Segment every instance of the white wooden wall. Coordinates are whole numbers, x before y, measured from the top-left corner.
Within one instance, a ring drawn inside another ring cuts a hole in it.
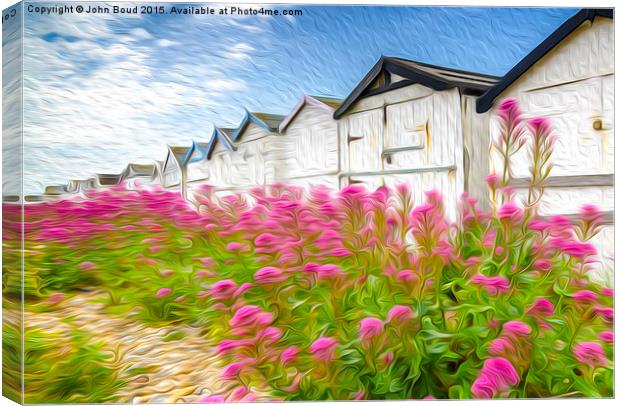
[[[331,117],[334,112],[306,103],[289,124],[282,135],[271,139],[269,143],[269,159],[273,167],[273,180],[278,181],[283,181],[327,175],[331,175],[335,178],[338,171],[338,135],[337,122]]]
[[[190,160],[187,165],[186,172],[187,170],[187,181],[190,182],[207,181],[209,176],[209,162],[206,158],[202,156],[200,151],[194,151]],[[191,159],[199,158],[202,157],[202,159],[196,160],[191,163]]]
[[[181,172],[177,165],[173,163],[169,163],[163,175],[163,183],[164,187],[170,187],[179,186],[181,179]]]
[[[613,20],[599,17],[592,24],[587,21],[539,61],[497,98],[490,116],[495,117],[496,106],[506,97],[517,97],[527,118],[538,116],[549,118],[559,138],[552,158],[554,166],[551,174],[562,186],[546,188],[541,208],[541,215],[576,213],[582,204],[597,204],[604,210],[613,210],[613,186],[599,183],[601,178],[588,175],[613,175],[614,151],[614,73]],[[613,225],[609,224],[597,240],[598,248],[603,254],[602,259],[604,266],[613,267]],[[524,148],[516,158],[514,173],[516,177],[527,177],[529,160]],[[498,132],[497,121],[493,119],[491,125],[491,135],[496,136]],[[498,159],[491,159],[491,167],[500,168]],[[602,124],[600,129],[595,128],[598,121]],[[569,182],[559,182],[563,178]],[[598,182],[589,186],[588,182]]]
[[[339,131],[344,177],[343,183],[363,183],[371,190],[384,184],[391,186],[402,181],[411,185],[417,205],[423,202],[424,191],[437,188],[444,196],[448,215],[454,219],[459,198],[464,189],[463,154],[463,145],[461,117],[461,97],[457,89],[438,92],[417,84],[361,99],[353,105],[351,111],[339,121]]]

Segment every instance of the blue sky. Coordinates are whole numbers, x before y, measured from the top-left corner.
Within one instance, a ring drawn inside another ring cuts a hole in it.
[[[294,8],[303,10],[303,15],[294,17],[175,15],[134,16],[71,14],[56,16],[25,15],[24,65],[25,83],[24,98],[25,116],[24,137],[25,193],[39,193],[46,184],[63,183],[72,178],[86,178],[97,172],[119,172],[128,162],[146,162],[164,158],[166,145],[185,145],[195,139],[205,141],[211,133],[212,123],[225,126],[237,125],[243,115],[243,109],[285,114],[292,108],[302,93],[345,97],[381,55],[397,56],[434,64],[499,75],[504,73],[571,15],[577,9],[372,7],[344,6],[287,6],[273,5],[275,9]]]

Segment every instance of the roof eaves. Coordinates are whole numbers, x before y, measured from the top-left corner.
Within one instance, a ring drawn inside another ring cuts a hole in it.
[[[592,21],[598,16],[608,18],[613,18],[613,9],[602,9],[584,8],[568,19],[513,67],[508,73],[506,73],[498,83],[490,88],[477,99],[476,104],[476,109],[477,113],[484,113],[490,109],[496,97],[497,97],[528,70],[587,20]]]
[[[373,81],[382,70],[385,58],[384,56],[381,56],[360,82],[359,82],[345,99],[339,108],[335,110],[333,117],[338,120],[351,106],[359,97],[363,92]]]

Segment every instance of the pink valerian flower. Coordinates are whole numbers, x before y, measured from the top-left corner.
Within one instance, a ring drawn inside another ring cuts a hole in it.
[[[564,241],[556,239],[551,241],[564,253],[573,257],[581,259],[588,256],[592,255],[596,255],[597,252],[595,247],[592,244],[583,242],[575,241]]]
[[[312,343],[310,347],[310,352],[317,360],[322,361],[330,361],[334,358],[335,352],[338,342],[335,338],[329,337],[321,337]]]
[[[500,133],[500,137],[493,141],[493,147],[500,155],[504,165],[502,179],[502,185],[507,185],[512,175],[510,167],[512,156],[521,149],[526,142],[522,114],[516,99],[511,98],[503,101],[500,105],[497,111],[497,116],[499,121]]]
[[[548,221],[550,234],[555,237],[566,239],[570,240],[574,235],[573,226],[572,222],[569,218],[565,216],[558,215],[556,216],[552,216]]]
[[[249,340],[235,340],[225,339],[220,342],[217,346],[217,354],[225,354],[235,349],[254,345],[253,341]]]
[[[230,395],[227,400],[229,402],[237,402],[242,401],[242,400],[246,394],[247,395],[249,391],[247,387],[243,386],[241,386],[234,390]]]
[[[227,243],[226,250],[233,252],[237,252],[236,253],[249,251],[249,247],[245,244],[237,242],[232,242],[228,244]]]
[[[297,391],[301,382],[303,375],[301,374],[297,374],[294,379],[292,383],[288,386],[282,388],[283,391],[287,392],[292,393]]]
[[[573,348],[573,354],[578,361],[584,364],[589,365],[594,367],[601,366],[606,366],[608,363],[603,347],[597,342],[578,342]]]
[[[614,290],[610,288],[602,288],[600,291],[601,294],[609,297],[613,297],[614,293]]]
[[[585,222],[598,224],[602,220],[603,214],[598,206],[589,204],[581,206],[580,211],[580,218]]]
[[[514,223],[518,222],[522,218],[523,214],[523,210],[513,202],[507,202],[500,207],[497,213],[497,218],[501,220],[507,220]]]
[[[612,331],[604,331],[598,334],[598,335],[601,340],[607,343],[613,343],[614,341],[614,332]]]
[[[550,161],[556,139],[552,133],[552,129],[548,119],[537,117],[528,121],[532,136],[532,140],[529,150],[530,156],[533,163],[530,167],[530,177],[531,181],[528,194],[527,204],[531,206],[539,202],[542,195],[542,189],[544,181],[546,180],[552,167]]]
[[[520,380],[519,376],[513,365],[505,358],[497,357],[485,360],[484,364],[479,376],[474,382],[471,389],[473,395],[477,398],[490,398],[509,389],[509,388],[518,384]]]
[[[393,362],[394,358],[394,353],[390,351],[385,353],[381,356],[381,359],[384,364],[385,365],[389,365]]]
[[[548,299],[544,298],[537,299],[529,310],[529,312],[536,315],[545,316],[549,316],[553,315],[554,311],[554,305]]]
[[[538,259],[533,263],[533,267],[534,269],[546,272],[552,269],[552,263],[550,260],[542,258],[543,259]]]
[[[293,362],[297,359],[299,352],[300,354],[300,349],[296,346],[292,346],[290,347],[289,347],[283,351],[280,357],[280,361],[282,365],[287,365]]]
[[[248,290],[254,286],[252,283],[247,282],[242,284],[241,284],[237,290],[233,293],[233,297],[238,297]]]
[[[158,298],[162,298],[168,295],[172,292],[172,289],[170,288],[162,288],[157,291],[155,296]]]
[[[401,305],[396,305],[390,309],[388,313],[387,320],[388,323],[395,323],[401,325],[414,318],[415,314],[414,312],[410,307]]]
[[[383,323],[380,319],[372,317],[367,317],[361,320],[360,325],[359,333],[361,341],[367,343],[375,338],[379,337],[383,332]]]
[[[546,221],[538,219],[534,219],[529,222],[528,227],[530,230],[534,231],[543,232],[550,228],[551,225]]]
[[[281,330],[279,328],[275,327],[267,327],[257,335],[258,340],[263,340],[268,344],[272,344],[276,342],[281,338],[283,334]]]
[[[501,337],[495,339],[490,343],[488,348],[489,354],[496,356],[504,356],[509,354],[513,354],[516,350],[516,349],[509,339]]]
[[[255,243],[257,253],[265,253],[269,254],[277,252],[280,248],[280,246],[282,239],[270,233],[261,233],[254,241],[254,245]]]
[[[308,263],[304,268],[305,272],[315,273],[319,279],[336,279],[344,277],[344,274],[342,270],[339,266],[332,264],[324,264]]]
[[[495,173],[491,173],[484,178],[486,183],[491,190],[496,190],[500,185],[500,176]]]
[[[614,309],[610,307],[595,307],[593,313],[602,315],[605,318],[610,321],[613,321],[614,315]]]
[[[269,313],[263,311],[259,306],[248,305],[240,308],[234,315],[229,322],[229,325],[234,328],[243,328],[248,327],[269,325],[273,320],[273,316]]]
[[[502,329],[503,333],[505,333],[510,336],[526,336],[531,334],[532,330],[530,326],[520,321],[517,320],[513,321],[507,322],[503,324]]]
[[[201,397],[197,401],[197,403],[223,403],[225,402],[225,398],[223,396],[219,395],[209,395]]]
[[[595,293],[589,290],[581,290],[576,292],[572,295],[573,299],[577,302],[584,303],[596,303],[596,300],[597,302],[599,296]]]
[[[277,284],[285,281],[289,278],[282,269],[270,266],[268,266],[260,269],[254,274],[254,278],[257,284]]]
[[[216,263],[214,259],[209,257],[204,257],[202,258],[195,258],[195,260],[199,261],[204,267],[209,269],[212,268],[216,267]]]
[[[588,240],[595,236],[599,232],[601,227],[603,223],[603,213],[597,206],[593,205],[583,205],[580,210],[580,216],[579,227],[580,233],[579,235],[581,240]]]
[[[492,295],[496,295],[499,293],[507,292],[509,288],[509,281],[505,278],[500,276],[490,277],[481,274],[477,274],[470,279],[470,283],[484,286],[488,293]]]
[[[552,130],[550,122],[545,118],[541,117],[536,117],[529,120],[528,123],[529,124],[531,129],[534,134],[541,134],[548,133]]]
[[[406,269],[401,271],[397,273],[396,278],[398,281],[403,282],[415,282],[419,280],[419,278],[415,273],[414,271]]]
[[[79,268],[84,271],[86,271],[91,270],[96,268],[96,264],[92,262],[89,261],[85,261],[79,264]]]
[[[235,379],[242,371],[245,366],[245,362],[241,361],[238,361],[228,365],[223,371],[221,375],[224,379]]]
[[[171,269],[163,269],[165,270],[160,270],[160,275],[162,275],[164,277],[168,277],[174,274],[175,271]]]
[[[237,284],[233,281],[228,279],[219,281],[212,285],[209,291],[212,297],[217,300],[227,300],[231,298],[237,288]]]
[[[206,270],[201,270],[197,272],[195,276],[198,280],[202,279],[206,277],[213,277],[217,275],[213,272]]]

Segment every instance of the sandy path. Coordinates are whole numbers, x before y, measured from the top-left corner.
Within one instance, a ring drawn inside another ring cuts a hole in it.
[[[104,305],[96,301],[106,296],[100,293],[81,293],[58,304],[56,310],[43,313],[25,312],[25,328],[40,328],[46,331],[70,334],[72,326],[94,335],[93,339],[104,341],[106,349],[114,354],[112,367],[120,371],[120,378],[127,381],[127,385],[118,392],[118,403],[180,403],[194,402],[202,396],[214,393],[229,393],[231,387],[229,383],[218,378],[222,367],[215,356],[211,345],[199,333],[199,329],[188,326],[174,326],[158,328],[147,327],[136,321],[108,315],[103,309]],[[163,338],[172,331],[181,331],[186,336],[179,340],[164,342]],[[148,372],[131,375],[128,371],[137,368],[149,368]]]

